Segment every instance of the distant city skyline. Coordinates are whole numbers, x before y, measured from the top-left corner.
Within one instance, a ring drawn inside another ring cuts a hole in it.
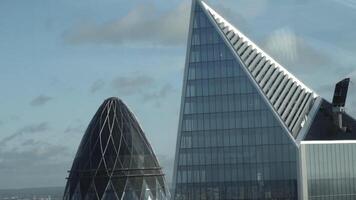
[[[103,100],[111,96],[117,96],[125,100],[136,115],[167,175],[167,180],[171,182],[175,148],[185,54],[185,48],[188,31],[190,0],[178,1],[145,0],[123,1],[105,0],[100,2],[95,0],[63,1],[21,1],[5,0],[0,2],[0,52],[1,56],[0,63],[0,188],[19,188],[49,186],[63,186],[77,148],[92,115]],[[227,0],[223,2],[216,0],[206,1],[241,30],[290,71],[324,98],[331,99],[335,83],[345,77],[351,77],[350,92],[346,107],[351,115],[356,116],[356,106],[351,109],[348,105],[356,105],[356,44],[354,37],[356,30],[352,25],[356,19],[356,5],[347,0],[278,0],[273,2],[265,0]]]

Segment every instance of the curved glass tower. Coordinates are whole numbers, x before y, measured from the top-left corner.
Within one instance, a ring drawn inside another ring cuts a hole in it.
[[[109,98],[102,104],[87,128],[79,147],[70,172],[65,190],[64,200],[95,200],[99,199],[122,200],[165,200],[170,197],[161,168],[149,143],[135,117],[123,102],[117,98]]]

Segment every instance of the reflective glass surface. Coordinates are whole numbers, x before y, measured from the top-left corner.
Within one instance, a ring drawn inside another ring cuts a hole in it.
[[[166,200],[170,198],[169,194],[162,171],[150,145],[134,116],[122,101],[115,98],[109,98],[102,104],[89,125],[79,147],[70,172],[64,195],[64,200],[151,200]]]
[[[305,152],[302,158],[306,165],[307,176],[306,179],[308,199],[313,200],[352,200],[356,199],[356,172],[355,168],[356,164],[356,143],[347,144],[341,143],[339,144],[305,144]]]
[[[193,14],[194,20],[192,31],[187,77],[185,77],[185,92],[183,102],[183,109],[181,126],[178,140],[175,177],[175,200],[224,199],[297,199],[296,148],[267,105],[251,82],[239,61],[234,58],[232,53],[198,4]]]

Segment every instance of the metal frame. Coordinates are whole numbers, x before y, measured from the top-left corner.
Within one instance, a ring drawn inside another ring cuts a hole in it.
[[[131,190],[133,195],[139,198],[145,196],[149,193],[156,199],[165,200],[169,199],[170,195],[167,186],[164,175],[152,148],[147,139],[136,118],[133,114],[123,102],[117,98],[108,98],[100,107],[91,121],[82,140],[73,163],[72,169],[70,170],[64,196],[64,200],[83,199],[91,200],[93,198],[98,199],[102,199],[108,194],[113,195],[118,200],[124,198]]]
[[[219,34],[223,39],[228,48],[230,49],[234,56],[237,60],[243,67],[242,67],[247,76],[262,98],[267,104],[267,105],[271,110],[273,114],[278,120],[281,125],[288,135],[290,139],[297,148],[298,146],[294,138],[288,128],[281,119],[277,112],[272,105],[269,100],[268,100],[256,81],[248,71],[246,66],[242,61],[241,59],[228,40],[225,35],[215,21],[207,9],[212,10],[214,10],[207,5],[207,4],[200,0],[197,0],[202,7],[203,12],[208,16],[208,18],[213,25],[217,30]]]
[[[178,129],[176,145],[175,157],[174,162],[174,166],[172,184],[172,190],[173,188],[172,196],[173,200],[175,198],[176,186],[177,171],[178,163],[179,158],[178,157],[180,148],[180,144],[182,123],[184,111],[184,99],[186,92],[186,86],[188,78],[188,70],[189,62],[191,47],[191,43],[193,27],[193,22],[194,16],[195,6],[198,0],[192,0],[190,16],[189,27],[186,52],[185,63],[183,79],[182,88],[181,102],[179,118]]]
[[[216,24],[218,28],[226,39],[226,43],[231,46],[233,50],[237,55],[243,65],[246,69],[245,71],[252,76],[252,78],[256,83],[259,89],[269,102],[278,115],[277,115],[285,125],[295,140],[305,122],[305,121],[314,102],[315,98],[319,96],[290,73],[282,66],[261,49],[242,33],[211,8],[205,3],[202,1],[200,2],[206,10],[210,13],[211,17]],[[277,79],[278,74],[278,81],[271,86],[274,79]]]
[[[317,97],[310,111],[309,112],[308,118],[305,123],[301,130],[300,131],[297,138],[296,137],[296,141],[298,145],[299,147],[300,145],[300,144],[305,137],[309,130],[315,118],[317,113],[319,110],[322,103],[322,99],[321,97]]]

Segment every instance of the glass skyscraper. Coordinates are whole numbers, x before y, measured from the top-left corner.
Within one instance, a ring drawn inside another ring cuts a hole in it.
[[[303,175],[303,193],[304,199],[315,200],[325,199],[326,200],[351,200],[356,199],[356,172],[355,168],[356,164],[356,141],[302,141],[301,146],[301,163]]]
[[[336,140],[343,139],[335,136],[334,128],[320,128],[325,122],[333,126],[332,119],[318,116],[329,104],[301,82],[211,8],[200,0],[193,0],[192,6],[181,104],[174,171],[173,184],[175,200],[226,199],[301,199],[302,187],[300,161],[300,142],[308,138]],[[353,132],[349,138],[356,138]]]
[[[151,147],[135,117],[123,102],[117,98],[109,98],[103,102],[90,123],[84,135],[71,168],[65,190],[64,200],[165,200],[170,199],[170,194],[166,185],[164,175],[156,157]]]

